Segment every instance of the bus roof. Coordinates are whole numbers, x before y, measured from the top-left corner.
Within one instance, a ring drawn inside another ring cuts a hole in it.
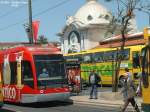
[[[76,53],[71,53],[63,55],[65,56],[71,56],[78,55],[82,54],[82,55],[91,53],[102,52],[103,50],[103,52],[107,51],[118,50],[116,49],[120,47],[114,48],[108,48],[104,47],[106,48],[97,48],[83,51]],[[125,46],[124,49],[128,49],[129,48],[133,50],[138,50],[144,46],[145,45],[135,45],[133,46]]]

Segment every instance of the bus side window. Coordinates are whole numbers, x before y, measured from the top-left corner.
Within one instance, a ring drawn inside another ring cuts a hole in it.
[[[130,49],[124,49],[123,51],[119,51],[119,54],[118,54],[120,57],[120,54],[123,60],[128,60],[129,58],[130,53],[129,55],[130,51]]]
[[[110,61],[114,60],[114,51],[106,51],[104,54],[104,61],[107,61],[105,62]]]
[[[138,51],[134,51],[133,53],[132,51],[132,56],[133,64],[133,68],[137,68],[140,67],[140,56]]]
[[[86,54],[88,55],[84,55],[83,58],[84,63],[88,63],[92,61],[92,55],[90,54]]]
[[[34,85],[33,76],[32,70],[30,62],[26,61],[22,61],[22,78],[23,84],[27,85],[32,88],[33,88]]]
[[[104,62],[108,60],[108,57],[106,52],[104,52],[103,58]]]
[[[98,52],[94,54],[93,55],[92,57],[94,62],[103,62],[103,53],[102,52]]]

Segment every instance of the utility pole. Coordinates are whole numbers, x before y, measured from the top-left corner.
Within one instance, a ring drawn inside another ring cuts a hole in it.
[[[28,0],[28,4],[29,16],[29,30],[30,28],[29,36],[30,44],[33,44],[33,35],[32,22],[32,4],[31,0]]]

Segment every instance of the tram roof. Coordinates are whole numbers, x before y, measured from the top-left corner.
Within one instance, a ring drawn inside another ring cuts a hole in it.
[[[28,46],[20,45],[22,46],[16,46],[9,48],[1,50],[0,51],[2,53],[10,53],[23,52],[21,51],[26,52],[24,51],[29,52],[34,54],[35,53],[60,53],[60,49],[56,47],[52,46],[44,46],[34,45],[30,46],[32,45]]]

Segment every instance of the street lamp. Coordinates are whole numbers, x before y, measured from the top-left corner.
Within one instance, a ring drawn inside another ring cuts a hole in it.
[[[32,22],[32,1],[30,0],[28,0],[28,4],[29,18],[29,32],[30,30],[29,34],[30,38],[29,36],[30,40],[30,43],[33,44],[33,35]]]

